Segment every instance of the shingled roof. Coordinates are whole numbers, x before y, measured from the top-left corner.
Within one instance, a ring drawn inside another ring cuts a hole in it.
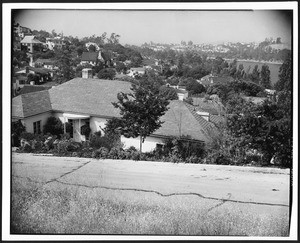
[[[47,89],[43,91],[36,92],[20,95],[12,99],[12,117],[15,118],[23,118],[31,116],[50,111],[52,110],[49,94]]]
[[[117,101],[117,93],[122,92],[126,93],[130,92],[131,83],[123,81],[113,80],[92,79],[76,78],[57,86],[49,90],[53,110],[58,111],[70,112],[86,114],[99,116],[110,117],[120,117],[119,111],[110,103]]]
[[[21,90],[19,94],[21,95],[24,94],[40,91],[49,89],[52,87],[50,86],[34,85],[24,85],[24,86]]]
[[[185,102],[177,100],[170,101],[169,108],[165,115],[161,117],[161,121],[165,122],[158,130],[153,133],[153,135],[170,136],[184,136],[182,135],[188,136],[192,139],[199,140],[205,142],[210,142],[210,137],[206,128],[208,122],[200,116],[198,117],[194,115],[188,107]]]

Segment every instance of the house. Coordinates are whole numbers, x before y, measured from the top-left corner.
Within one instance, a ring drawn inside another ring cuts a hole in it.
[[[21,45],[26,47],[27,51],[32,54],[33,52],[34,45],[43,45],[43,42],[39,41],[36,37],[32,35],[27,35],[29,36],[25,36],[21,41]]]
[[[120,117],[119,110],[114,107],[111,102],[117,102],[117,94],[120,92],[130,93],[131,83],[117,80],[108,80],[76,78],[48,90],[20,95],[12,99],[12,118],[15,120],[21,120],[26,128],[27,132],[36,133],[40,133],[48,117],[52,115],[58,118],[64,123],[68,122],[72,124],[74,133],[70,135],[74,140],[79,142],[85,140],[85,136],[80,134],[80,129],[82,125],[88,123],[93,133],[105,127],[107,120],[116,117]],[[213,127],[211,122],[207,121],[200,115],[195,113],[189,105],[182,101],[176,100],[170,102],[168,111],[160,118],[164,123],[159,129],[145,139],[143,146],[143,152],[151,151],[155,148],[157,144],[163,144],[166,138],[176,136],[187,136],[191,139],[206,143],[210,143],[210,138],[208,128]],[[139,138],[126,138],[122,136],[121,140],[127,147],[134,146],[139,149]]]
[[[44,83],[51,80],[51,78],[53,75],[53,71],[45,68],[39,68],[28,66],[27,67],[17,70],[15,70],[15,76],[17,76],[21,74],[26,77],[30,74],[32,74],[36,75],[37,79],[36,78],[35,82],[40,83]]]
[[[46,38],[46,46],[47,46],[49,50],[53,50],[54,48],[55,47],[61,49],[65,44],[64,38],[63,38],[59,36],[58,37],[50,38]]]
[[[228,76],[223,76],[225,77],[219,76],[215,76],[212,74],[210,74],[203,77],[199,80],[196,81],[201,84],[205,87],[208,87],[215,84],[224,84],[230,82],[234,80],[232,77]]]
[[[100,51],[98,52],[84,52],[82,53],[80,65],[91,64],[89,65],[95,66],[100,62],[102,62],[105,66],[110,67],[112,64],[111,56],[108,52]]]
[[[144,75],[146,71],[147,70],[143,67],[139,67],[135,68],[130,68],[127,74],[128,76],[133,77],[136,75]]]
[[[47,69],[54,70],[55,66],[55,60],[49,59],[44,59],[38,58],[35,62],[36,67],[43,67]]]
[[[268,100],[268,97],[259,97],[247,96],[243,96],[242,98],[247,101],[249,102],[253,102],[251,103],[258,105],[262,104],[265,100]]]
[[[98,59],[99,53],[97,52],[83,52],[82,55],[80,64],[82,65],[87,64],[88,64],[95,66],[99,61],[99,57]]]

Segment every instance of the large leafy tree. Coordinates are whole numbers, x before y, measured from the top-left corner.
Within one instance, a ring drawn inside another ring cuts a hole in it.
[[[159,91],[160,84],[154,79],[154,76],[150,76],[146,74],[142,78],[138,80],[134,83],[132,83],[131,92],[127,93],[120,92],[117,97],[119,101],[112,103],[116,108],[120,109],[121,118],[108,121],[108,126],[119,132],[126,137],[140,137],[140,151],[142,151],[142,144],[147,136],[151,134],[161,126],[163,122],[159,118],[164,115],[168,108],[169,101],[162,96]]]
[[[206,91],[205,87],[201,84],[196,81],[197,80],[191,79],[187,82],[186,87],[186,89],[189,93],[190,95],[199,94]]]
[[[75,77],[75,70],[73,69],[74,63],[74,58],[73,54],[75,47],[68,44],[63,47],[64,48],[59,49],[55,49],[56,59],[56,67],[57,65],[59,69],[57,81],[58,83],[62,83],[68,81],[73,78]]]

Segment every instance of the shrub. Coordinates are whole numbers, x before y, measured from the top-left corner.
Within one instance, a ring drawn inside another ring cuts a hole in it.
[[[60,139],[61,134],[65,133],[64,132],[64,128],[62,123],[59,118],[57,118],[52,116],[48,118],[45,125],[44,126],[44,131],[43,129],[44,134],[50,133],[51,135],[55,135],[59,137]]]
[[[12,136],[12,146],[19,146],[20,144],[20,135],[26,130],[24,125],[22,124],[21,120],[16,121],[18,122],[12,122],[11,130]]]

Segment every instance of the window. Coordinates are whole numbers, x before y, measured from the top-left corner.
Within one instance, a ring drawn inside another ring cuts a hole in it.
[[[41,121],[35,121],[37,122],[33,122],[33,126],[34,134],[40,134],[41,132]]]

